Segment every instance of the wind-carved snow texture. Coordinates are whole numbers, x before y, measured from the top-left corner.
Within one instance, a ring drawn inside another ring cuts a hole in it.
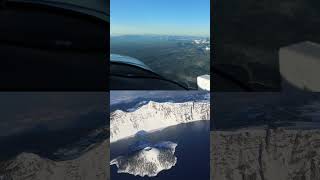
[[[292,130],[279,128],[277,129],[243,129],[235,131],[215,131],[211,132],[211,180],[320,180],[320,130]]]
[[[139,131],[143,130],[147,131],[151,131],[179,124],[202,120],[210,120],[210,105],[209,101],[190,102],[178,103],[174,103],[170,102],[160,103],[151,101],[132,112],[126,112],[119,110],[112,112],[110,118],[110,142],[114,142],[121,139],[135,135]]]
[[[169,141],[165,141],[158,143],[154,144],[154,145],[145,140],[140,140],[130,147],[130,152],[126,155],[117,157],[110,162],[110,165],[116,165],[118,169],[117,173],[126,173],[142,177],[147,176],[152,177],[157,176],[158,173],[164,170],[168,170],[175,166],[178,158],[174,155],[177,144]]]

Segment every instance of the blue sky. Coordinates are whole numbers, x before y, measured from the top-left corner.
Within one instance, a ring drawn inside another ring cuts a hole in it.
[[[177,35],[191,35],[210,36],[210,0],[111,0],[110,4],[111,30],[111,35],[145,34],[154,34]]]

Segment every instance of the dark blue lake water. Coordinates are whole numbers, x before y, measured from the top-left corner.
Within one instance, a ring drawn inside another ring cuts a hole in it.
[[[112,180],[133,180],[137,179],[142,180],[148,179],[159,180],[176,180],[180,179],[189,180],[187,179],[193,180],[197,179],[201,180],[205,180],[210,178],[210,121],[200,121],[169,127],[159,131],[148,134],[148,140],[154,143],[162,141],[169,141],[179,144],[176,148],[175,156],[177,157],[177,162],[175,166],[168,170],[161,171],[156,177],[144,177],[136,176],[124,173],[117,173],[117,167],[114,165],[110,167]],[[110,158],[111,160],[119,156],[127,153],[130,145],[137,141],[135,138],[131,138],[123,140],[110,144]]]

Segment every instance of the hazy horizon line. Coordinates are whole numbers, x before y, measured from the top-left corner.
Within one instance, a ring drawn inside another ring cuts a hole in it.
[[[180,36],[195,37],[206,37],[210,38],[210,34],[208,35],[198,35],[182,34],[154,34],[150,33],[140,34],[111,34],[110,32],[110,37],[121,36]]]

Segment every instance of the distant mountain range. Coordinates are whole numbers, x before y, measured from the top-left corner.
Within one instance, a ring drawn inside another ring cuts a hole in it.
[[[143,40],[167,40],[171,41],[170,40],[191,41],[201,39],[206,40],[210,40],[210,37],[208,36],[192,36],[174,35],[113,35],[112,37],[111,35],[111,40],[113,39],[122,40],[120,39],[127,40],[138,40],[136,41]]]

